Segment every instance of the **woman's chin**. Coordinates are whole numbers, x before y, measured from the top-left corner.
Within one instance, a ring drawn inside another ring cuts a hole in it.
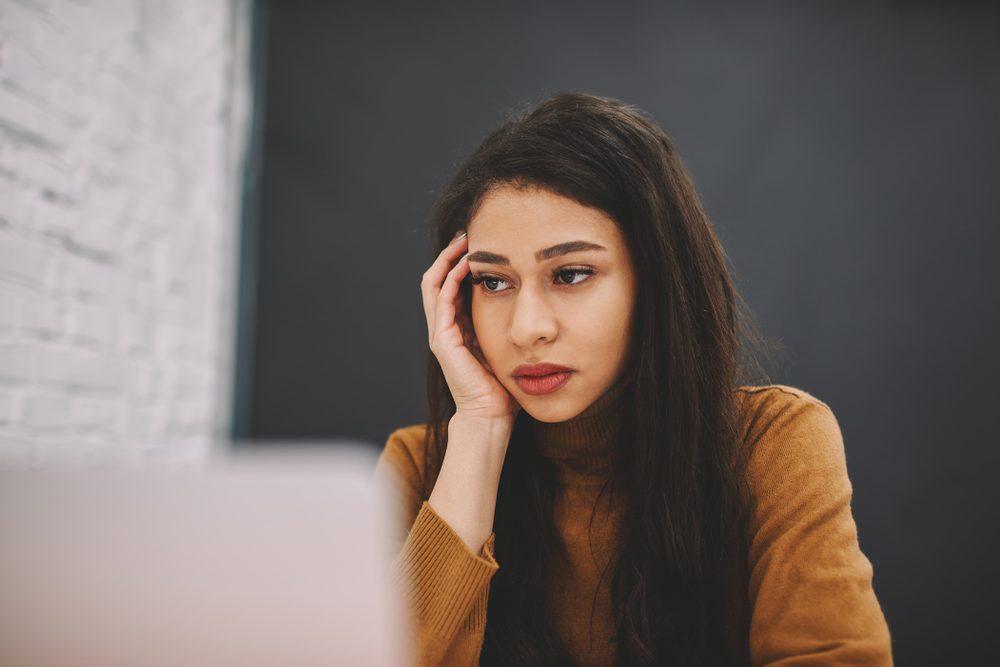
[[[557,423],[566,421],[578,415],[582,410],[566,401],[540,400],[545,397],[524,396],[517,399],[523,411],[537,421],[547,423]]]

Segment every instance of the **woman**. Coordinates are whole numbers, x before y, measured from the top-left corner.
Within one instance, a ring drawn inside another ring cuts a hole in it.
[[[389,437],[378,467],[402,488],[408,531],[393,569],[412,609],[421,665],[580,665],[891,664],[889,631],[871,585],[872,567],[858,546],[841,436],[835,417],[823,402],[791,386],[746,384],[742,350],[750,320],[732,284],[724,254],[670,140],[656,124],[619,101],[581,94],[557,95],[491,133],[461,167],[437,202],[434,215],[439,254],[421,282],[430,347],[428,424],[399,429]]]

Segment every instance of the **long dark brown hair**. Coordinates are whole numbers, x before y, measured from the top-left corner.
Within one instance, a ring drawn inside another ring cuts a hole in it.
[[[765,377],[754,355],[764,342],[733,282],[727,259],[672,142],[658,125],[637,109],[613,99],[574,93],[553,96],[495,129],[464,162],[438,198],[433,213],[436,255],[468,223],[486,194],[500,184],[541,187],[607,213],[621,228],[636,269],[638,281],[632,353],[634,379],[624,410],[615,487],[628,490],[620,550],[610,579],[618,665],[748,665],[747,526],[749,510],[743,420],[734,392],[740,383]],[[554,472],[533,448],[530,416],[523,411],[517,416],[501,477],[494,528],[499,569],[491,585],[482,658],[483,665],[570,665],[570,655],[553,630],[547,611],[547,570],[557,552],[552,515]],[[429,355],[426,495],[432,489],[447,443],[447,425],[456,407],[435,356]]]

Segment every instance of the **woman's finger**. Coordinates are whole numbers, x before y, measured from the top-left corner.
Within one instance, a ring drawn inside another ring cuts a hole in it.
[[[421,282],[421,289],[425,315],[427,321],[429,338],[434,333],[434,319],[439,291],[449,271],[453,266],[456,259],[462,255],[467,248],[467,238],[463,236],[455,240],[444,249],[423,275]]]
[[[443,332],[456,324],[457,311],[455,302],[459,292],[462,279],[469,271],[467,255],[463,255],[455,265],[448,273],[442,285],[437,298],[435,317],[435,335]]]

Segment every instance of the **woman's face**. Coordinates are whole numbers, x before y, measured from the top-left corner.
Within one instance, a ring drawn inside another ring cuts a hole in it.
[[[588,407],[624,373],[628,362],[636,289],[635,271],[624,238],[614,220],[605,213],[535,186],[523,189],[506,185],[489,192],[467,227],[471,276],[480,282],[473,286],[471,312],[473,325],[482,353],[496,377],[526,412],[539,421],[552,423],[571,419]],[[519,378],[518,366],[545,363],[555,364],[569,368],[570,373],[531,380]]]

